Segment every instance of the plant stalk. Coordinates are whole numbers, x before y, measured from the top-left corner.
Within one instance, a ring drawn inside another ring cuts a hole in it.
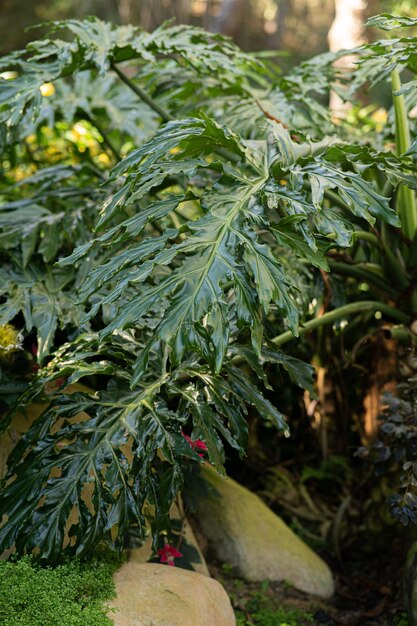
[[[384,303],[373,301],[361,301],[345,305],[326,313],[321,316],[308,321],[303,326],[299,328],[299,335],[302,335],[310,331],[325,325],[330,324],[349,316],[359,313],[370,313],[379,311],[385,316],[401,323],[406,324],[410,323],[410,317],[397,309]],[[282,346],[295,338],[291,331],[286,331],[271,340],[277,346]]]
[[[337,274],[344,275],[364,281],[369,283],[380,290],[390,295],[395,298],[398,297],[398,291],[385,280],[375,273],[355,264],[350,264],[329,260],[328,261],[331,271]]]
[[[342,209],[349,212],[351,216],[351,214],[350,210],[347,204],[342,200],[337,193],[329,189],[326,189],[324,193],[324,197],[332,203]]]
[[[163,121],[166,122],[172,121],[173,117],[171,116],[169,112],[162,107],[152,98],[143,90],[135,83],[128,78],[125,73],[121,71],[115,63],[111,63],[111,68],[126,85],[143,101],[160,116]]]
[[[397,154],[400,156],[407,152],[411,145],[411,140],[409,124],[404,95],[397,92],[401,89],[401,84],[400,73],[397,65],[391,72],[392,93],[395,116]],[[400,185],[398,193],[397,206],[397,211],[401,220],[402,228],[404,234],[408,239],[413,240],[417,230],[417,208],[415,194],[410,188],[404,185]]]
[[[380,247],[380,239],[374,233],[367,231],[361,231],[357,230],[359,231],[354,231],[354,234],[355,240],[361,240],[371,244],[375,246],[376,247]]]

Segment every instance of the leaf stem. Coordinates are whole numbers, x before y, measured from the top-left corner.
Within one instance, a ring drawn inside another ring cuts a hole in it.
[[[347,204],[340,198],[338,194],[331,190],[327,189],[324,193],[324,197],[332,203],[342,209],[350,212],[350,210]]]
[[[379,238],[374,233],[367,231],[361,231],[357,230],[359,231],[354,231],[354,235],[356,239],[356,240],[360,240],[365,241],[379,248],[381,243]]]
[[[173,117],[171,116],[169,112],[162,107],[151,97],[135,83],[127,77],[125,73],[121,71],[115,63],[111,63],[111,68],[126,85],[144,102],[159,115],[164,122],[172,121]]]
[[[328,263],[331,271],[337,274],[343,275],[358,279],[370,283],[382,291],[394,297],[398,297],[398,292],[395,288],[388,284],[386,280],[375,273],[357,264],[351,264],[334,261],[328,259]]]
[[[394,186],[393,185],[389,179],[387,179],[382,190],[382,195],[387,198],[392,196],[394,190]]]
[[[401,88],[401,80],[398,65],[391,72],[392,93],[395,116],[397,154],[401,156],[411,147],[411,140],[408,116],[405,101],[404,95],[398,93]],[[397,211],[401,220],[402,229],[406,237],[413,240],[417,230],[417,208],[415,194],[408,186],[401,185],[398,192],[397,207]]]
[[[326,313],[321,316],[308,321],[303,326],[299,328],[299,334],[301,335],[325,325],[333,323],[345,317],[359,313],[381,312],[385,316],[405,324],[409,323],[410,317],[397,309],[384,303],[373,301],[360,301],[345,305]],[[271,340],[276,346],[281,346],[295,338],[291,331],[286,331]]]

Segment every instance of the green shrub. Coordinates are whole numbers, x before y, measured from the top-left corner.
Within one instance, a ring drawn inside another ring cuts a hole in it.
[[[12,450],[0,500],[0,551],[14,546],[21,555],[36,549],[42,558],[54,563],[64,552],[82,556],[104,542],[121,551],[128,528],[133,525],[143,537],[151,524],[155,544],[170,531],[169,510],[191,474],[205,458],[222,473],[230,449],[243,456],[248,442],[247,416],[254,414],[286,435],[290,430],[283,411],[281,374],[313,394],[313,368],[280,349],[299,334],[320,333],[311,346],[326,345],[321,332],[326,325],[341,338],[358,328],[371,338],[388,320],[404,326],[395,330],[408,337],[407,325],[416,318],[417,220],[417,144],[407,111],[414,107],[416,80],[400,83],[403,70],[416,74],[417,39],[394,37],[360,47],[353,75],[341,75],[334,62],[343,52],[311,59],[283,77],[267,64],[240,51],[231,41],[193,27],[164,25],[150,35],[137,27],[114,25],[92,18],[53,24],[48,36],[0,59],[0,239],[2,262],[0,273],[0,325],[11,324],[22,336],[22,348],[2,368],[0,391],[7,407],[16,399],[21,408],[42,400],[49,405]],[[392,80],[393,107],[383,128],[333,123],[332,114],[318,101],[335,89],[356,102],[364,86]],[[417,20],[384,15],[373,18],[368,25],[386,31],[417,25]],[[75,506],[80,515],[71,527],[73,542],[64,548],[61,540]],[[67,394],[64,388],[82,379],[91,391]],[[83,505],[82,490],[90,490],[92,507]],[[12,412],[1,421],[1,432],[9,426]],[[194,448],[200,440],[205,454]]]
[[[105,614],[104,601],[114,595],[114,587],[112,576],[115,566],[110,563],[94,560],[87,564],[83,564],[78,561],[70,561],[55,568],[44,568],[38,565],[29,557],[25,557],[20,560],[13,562],[0,561],[0,624],[12,626],[108,626],[113,623]]]

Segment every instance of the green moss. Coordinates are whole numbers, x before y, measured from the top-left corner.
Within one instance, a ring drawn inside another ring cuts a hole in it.
[[[250,626],[254,625],[259,626],[309,626],[315,623],[311,614],[298,609],[283,608],[275,609],[266,606],[262,607],[258,607],[255,611],[246,612],[237,611],[236,616],[237,626]]]
[[[0,561],[0,624],[11,626],[80,626],[110,626],[113,622],[106,616],[104,602],[115,595],[112,575],[117,567],[116,563],[95,559],[87,564],[74,560],[53,568],[40,567],[28,556],[14,562]]]
[[[228,564],[224,564],[221,569],[221,573],[218,578],[225,588],[235,609],[236,622],[237,626],[312,626],[316,623],[313,613],[320,608],[320,604],[307,598],[303,600],[296,597],[291,598],[282,583],[272,583],[266,579],[260,583],[249,583],[233,576],[233,569]]]
[[[315,624],[312,613],[297,607],[277,606],[277,599],[270,592],[269,585],[269,581],[264,581],[257,590],[247,590],[246,595],[243,588],[239,590],[236,586],[237,581],[235,578],[234,583],[234,587],[237,592],[231,594],[231,598],[234,604],[238,604],[239,609],[235,611],[237,626],[309,626]]]

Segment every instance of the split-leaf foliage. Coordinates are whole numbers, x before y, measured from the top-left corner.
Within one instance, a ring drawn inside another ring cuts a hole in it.
[[[155,536],[169,529],[169,510],[191,468],[207,459],[222,473],[228,447],[243,455],[248,438],[247,412],[288,433],[288,423],[279,408],[279,390],[271,382],[281,368],[291,381],[312,391],[312,367],[279,350],[284,334],[295,338],[311,313],[311,287],[314,277],[349,268],[336,260],[364,233],[386,232],[397,233],[401,225],[395,201],[397,187],[417,188],[415,149],[403,154],[385,146],[390,136],[359,140],[347,123],[334,125],[327,109],[316,96],[332,87],[342,90],[347,81],[332,64],[336,55],[319,56],[283,77],[276,68],[240,51],[228,40],[192,27],[165,25],[150,35],[137,27],[119,27],[93,19],[52,24],[49,36],[0,59],[0,114],[4,177],[1,187],[0,238],[3,264],[0,273],[0,322],[20,325],[28,341],[35,342],[40,369],[30,380],[14,411],[43,397],[46,409],[19,441],[10,457],[1,500],[0,550],[13,546],[20,552],[35,550],[51,562],[64,552],[84,554],[103,541],[119,549],[130,526],[144,530],[150,521]],[[383,43],[362,47],[354,82],[355,90],[368,80],[385,79],[394,64],[414,71],[417,39],[393,38],[387,51]],[[387,283],[375,263],[367,262],[354,267],[372,288],[363,310],[377,310],[379,297],[384,313],[396,321],[406,322],[414,307],[407,270],[402,283]],[[207,458],[200,458],[183,434],[207,444]],[[402,259],[384,257],[388,271],[395,272]],[[371,23],[388,29],[393,19],[382,15]],[[9,390],[11,382],[6,363],[0,383]],[[410,241],[405,242],[406,256],[415,256]],[[1,422],[4,431],[12,419],[13,410]],[[394,300],[402,303],[401,310],[388,306]]]

